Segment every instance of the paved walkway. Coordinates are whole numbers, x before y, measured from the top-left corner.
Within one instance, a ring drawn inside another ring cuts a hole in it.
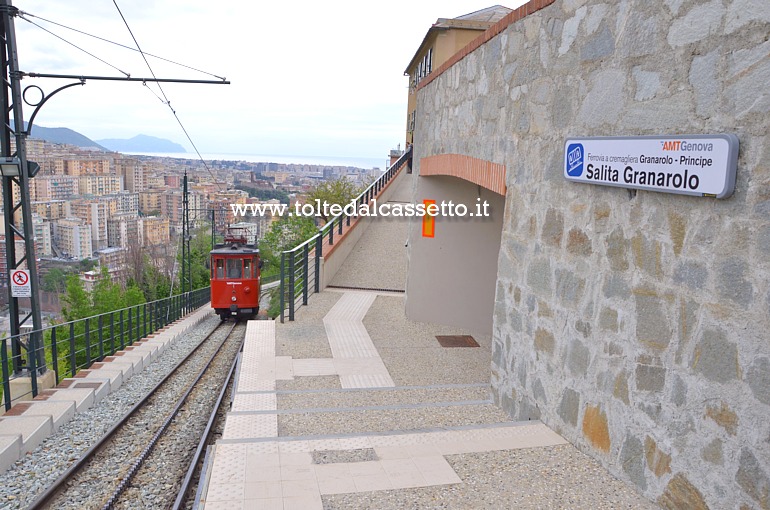
[[[206,509],[440,508],[654,508],[650,504],[540,422],[512,422],[490,399],[490,338],[474,336],[480,347],[445,348],[440,345],[435,336],[470,334],[453,328],[410,321],[404,317],[404,294],[338,289],[311,296],[309,305],[298,309],[295,322],[283,324],[267,321],[250,321],[232,408],[222,438],[218,441],[204,499]],[[407,221],[376,221],[371,225],[333,283],[347,287],[397,288],[405,282]],[[412,176],[403,174],[392,200],[402,201],[408,194]]]

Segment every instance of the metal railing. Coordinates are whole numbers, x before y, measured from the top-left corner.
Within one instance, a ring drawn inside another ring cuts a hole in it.
[[[37,331],[25,332],[17,336],[23,345],[36,346],[30,353],[30,349],[9,356],[8,347],[12,337],[4,338],[0,344],[0,360],[2,364],[3,401],[6,411],[18,400],[37,396],[39,392],[38,381],[44,371],[53,370],[56,384],[66,377],[74,377],[79,370],[87,368],[142,338],[162,328],[190,312],[202,306],[210,300],[210,288],[206,287],[182,294],[74,321],[48,326]],[[30,378],[31,390],[13,396],[11,391],[12,381],[22,378]],[[45,359],[45,367],[36,366],[36,359]],[[43,350],[43,356],[36,356],[38,350]]]
[[[322,227],[317,234],[294,248],[281,253],[279,294],[280,298],[280,320],[283,324],[287,312],[289,321],[293,321],[297,306],[307,305],[309,294],[320,292],[320,262],[324,246],[331,246],[342,237],[344,226],[350,226],[352,220],[356,219],[361,206],[369,203],[379,195],[385,187],[396,175],[403,165],[410,161],[413,149],[409,147],[399,159],[395,162],[378,178],[354,199],[353,214],[348,214],[344,211],[333,218]]]

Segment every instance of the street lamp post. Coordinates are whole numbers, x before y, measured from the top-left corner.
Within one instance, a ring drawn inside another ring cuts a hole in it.
[[[39,298],[39,284],[29,192],[30,167],[27,161],[26,144],[27,133],[24,128],[22,96],[13,17],[14,9],[9,0],[0,0],[0,12],[2,23],[0,34],[4,43],[0,57],[4,83],[0,96],[4,125],[2,136],[0,140],[0,170],[2,174],[6,246],[6,278],[10,279],[11,272],[26,263],[29,272],[30,298],[30,313],[20,320],[18,298],[13,295],[11,282],[7,280],[9,301],[10,323],[14,372],[19,373],[27,369],[31,378],[33,394],[37,394],[37,373],[45,372],[45,358],[41,342],[42,323]],[[26,347],[28,354],[28,365],[23,365],[21,357],[21,326],[31,319],[32,328]],[[17,237],[24,241],[24,255],[17,260],[15,246]],[[18,211],[22,225],[15,224]],[[12,111],[14,124],[12,129],[9,118]],[[11,136],[15,140],[15,151],[12,151]],[[14,193],[14,188],[18,188],[18,193]]]

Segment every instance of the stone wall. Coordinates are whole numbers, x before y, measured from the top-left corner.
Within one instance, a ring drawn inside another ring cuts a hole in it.
[[[532,0],[529,14],[486,37],[487,41],[436,76],[418,91],[415,172],[422,157],[455,152],[507,166],[507,190],[495,303],[492,379],[496,401],[515,419],[541,419],[618,476],[635,484],[649,498],[671,508],[769,508],[770,504],[770,44],[770,3],[766,0],[556,0]],[[563,143],[569,136],[700,134],[735,132],[741,143],[735,195],[721,200],[571,183],[562,178]]]

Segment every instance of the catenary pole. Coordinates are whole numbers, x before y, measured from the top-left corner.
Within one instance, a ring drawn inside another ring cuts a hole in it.
[[[0,0],[2,23],[0,30],[3,44],[2,56],[3,89],[1,102],[4,125],[0,153],[0,157],[5,161],[9,158],[19,162],[19,176],[2,176],[6,247],[6,281],[2,283],[8,287],[12,352],[14,356],[14,372],[18,373],[34,366],[37,370],[31,370],[33,393],[37,393],[36,380],[36,371],[45,372],[44,350],[40,348],[42,323],[40,307],[38,271],[35,250],[29,188],[30,176],[26,147],[26,134],[23,117],[23,106],[14,22],[15,9],[9,0]],[[30,313],[20,320],[19,298],[13,296],[10,277],[14,270],[21,268],[25,261],[29,272],[30,300]],[[21,358],[22,345],[20,334],[20,326],[32,319],[32,329],[26,347],[28,354],[28,366],[23,366]],[[17,260],[15,246],[17,237],[24,241],[24,255]],[[12,136],[15,142],[15,153],[11,148]],[[12,111],[14,123],[12,127],[9,119]],[[20,216],[21,225],[16,224]]]

